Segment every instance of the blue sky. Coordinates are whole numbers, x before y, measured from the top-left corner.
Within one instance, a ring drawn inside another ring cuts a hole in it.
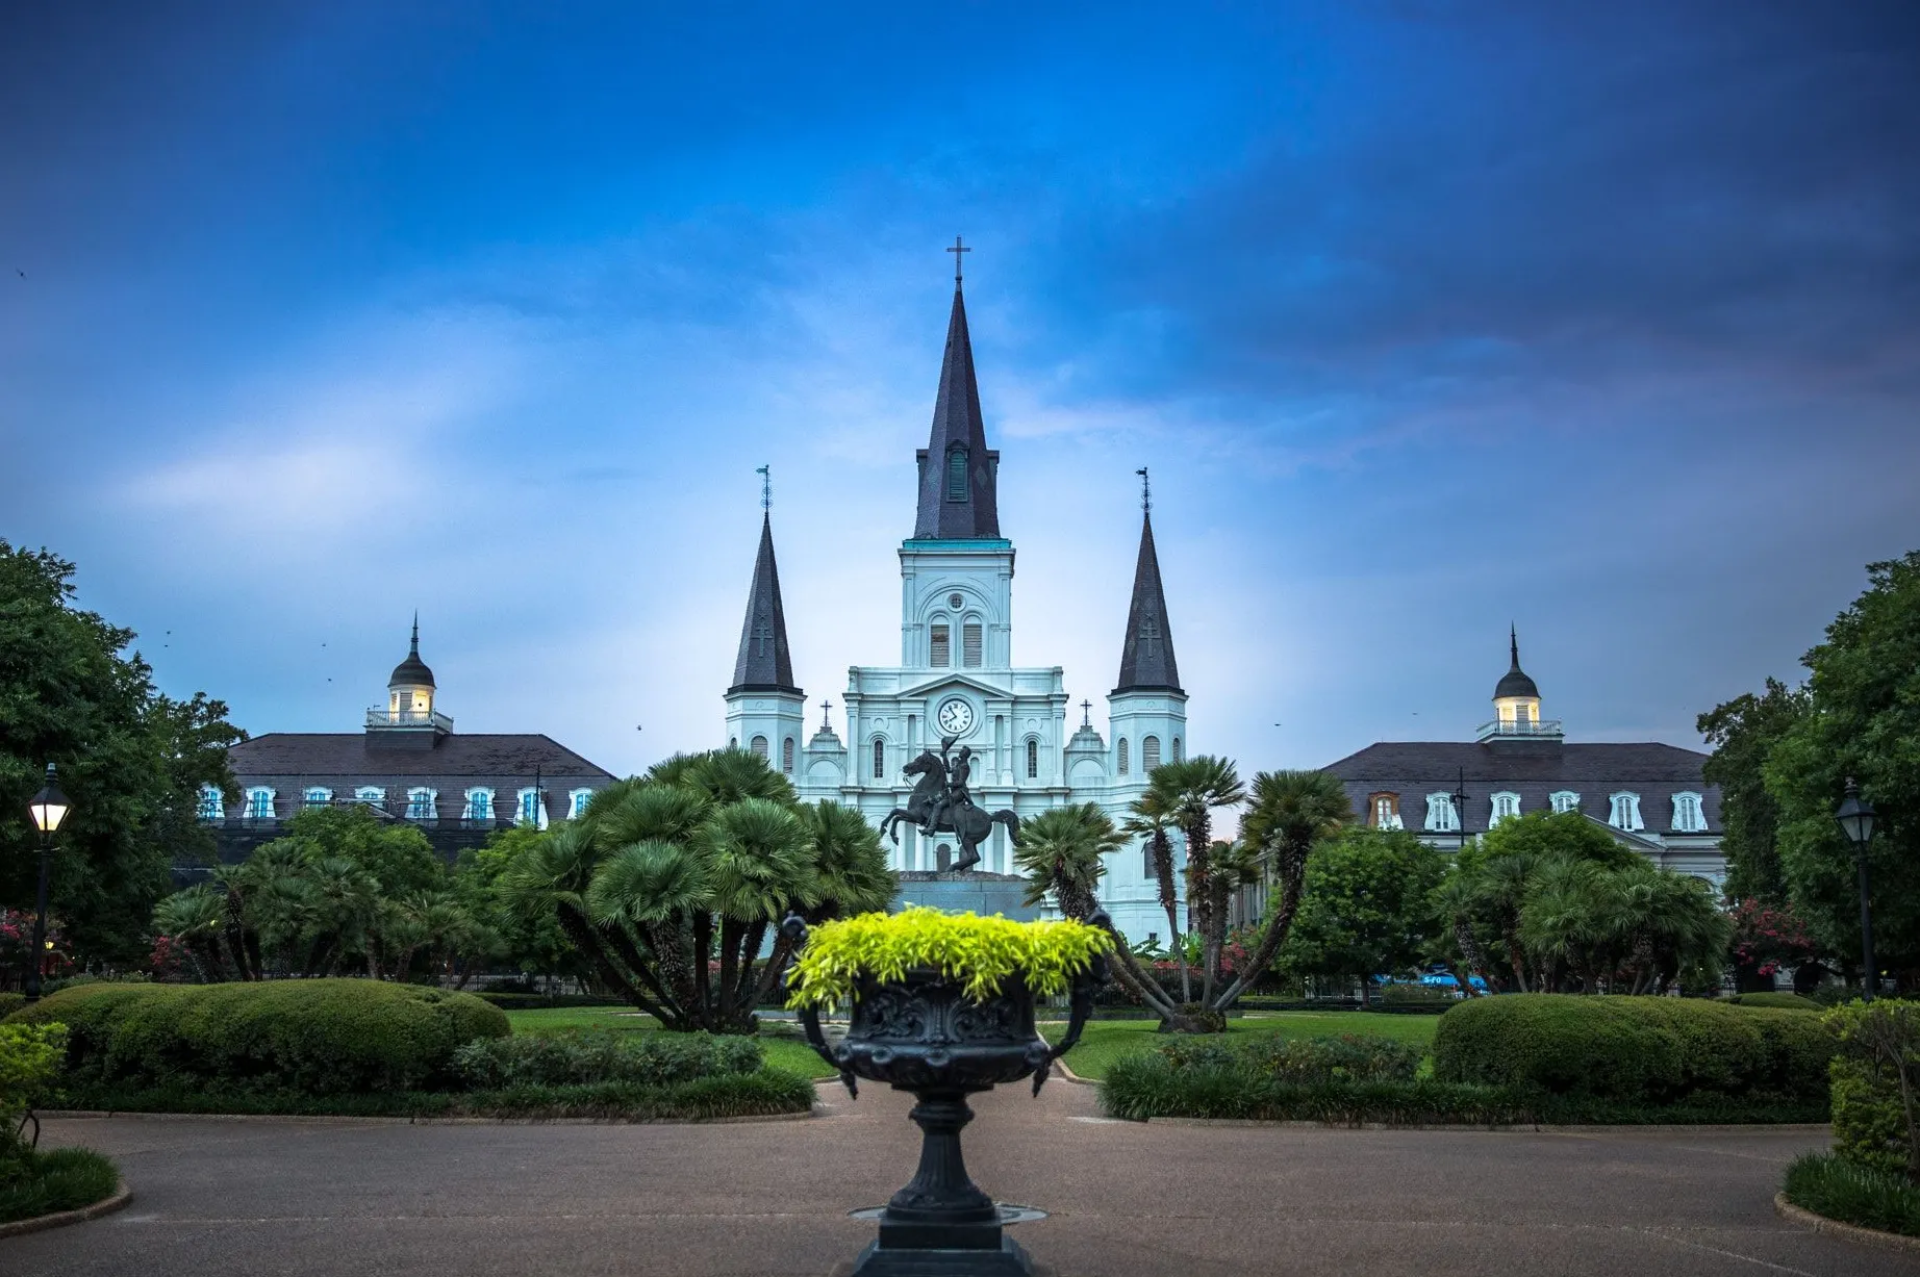
[[[0,449],[0,536],[78,561],[82,602],[136,628],[166,690],[221,695],[248,730],[352,730],[402,653],[411,612],[462,731],[544,731],[619,772],[717,742],[760,514],[755,466],[772,463],[775,524],[797,677],[816,700],[845,686],[845,667],[897,656],[897,542],[909,532],[951,287],[946,243],[967,236],[969,310],[990,441],[1002,450],[1001,525],[1017,546],[1015,660],[1065,666],[1070,693],[1099,701],[1114,679],[1139,521],[1135,468],[1153,467],[1156,529],[1197,749],[1259,767],[1320,765],[1377,739],[1459,739],[1486,716],[1512,619],[1546,706],[1579,739],[1695,741],[1695,714],[1794,664],[1864,581],[1862,565],[1920,545],[1920,16],[1910,5],[1402,3],[1215,6],[677,6],[624,4],[8,5],[0,15]]]

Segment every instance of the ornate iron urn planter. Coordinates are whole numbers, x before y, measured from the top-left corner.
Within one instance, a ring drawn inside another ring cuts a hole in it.
[[[1095,989],[1106,980],[1105,958],[1096,956],[1091,967],[1073,981],[1069,1032],[1055,1048],[1036,1033],[1032,992],[1015,980],[985,1003],[966,997],[960,984],[931,969],[913,969],[899,981],[856,980],[850,1028],[841,1042],[827,1043],[815,1008],[801,1008],[799,1016],[809,1042],[857,1099],[857,1077],[885,1083],[918,1097],[910,1117],[924,1132],[919,1168],[913,1178],[892,1196],[880,1217],[878,1235],[851,1268],[855,1277],[943,1277],[978,1274],[1027,1277],[1036,1270],[1025,1250],[1004,1233],[999,1205],[970,1179],[962,1157],[960,1132],[973,1117],[966,1095],[1031,1076],[1036,1097],[1057,1059],[1078,1042],[1090,1013]],[[782,929],[799,946],[807,933],[803,921],[790,915]]]

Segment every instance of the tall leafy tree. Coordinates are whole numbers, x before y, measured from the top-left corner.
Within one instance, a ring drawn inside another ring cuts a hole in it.
[[[1768,905],[1781,905],[1789,897],[1776,845],[1780,805],[1766,787],[1764,767],[1771,750],[1809,711],[1809,693],[1805,687],[1791,688],[1769,677],[1761,694],[1745,693],[1698,717],[1697,728],[1714,751],[1703,769],[1706,782],[1720,787],[1721,847],[1729,866],[1724,890],[1731,899],[1754,898]]]
[[[1896,972],[1904,988],[1920,987],[1920,550],[1899,559],[1868,565],[1869,587],[1827,628],[1825,641],[1805,653],[1807,706],[1768,751],[1763,768],[1766,790],[1778,807],[1777,841],[1781,876],[1793,906],[1819,944],[1856,972],[1861,951],[1855,853],[1832,818],[1850,776],[1880,815],[1869,854],[1876,956],[1883,972]]]
[[[1415,966],[1429,949],[1439,923],[1434,896],[1447,872],[1447,856],[1409,832],[1350,827],[1315,846],[1306,871],[1301,907],[1278,959],[1284,968],[1303,975],[1359,976],[1364,1005],[1372,975],[1403,972]]]
[[[154,905],[168,890],[171,865],[210,858],[212,837],[197,819],[201,785],[212,785],[237,797],[225,750],[245,735],[226,721],[227,706],[200,693],[181,701],[157,691],[150,667],[132,647],[135,634],[75,605],[74,566],[49,552],[26,550],[0,540],[0,811],[21,813],[51,760],[74,807],[57,840],[51,875],[51,904],[77,960],[126,961],[144,956],[147,925]],[[0,819],[0,907],[33,908],[37,877],[37,835],[22,818]]]

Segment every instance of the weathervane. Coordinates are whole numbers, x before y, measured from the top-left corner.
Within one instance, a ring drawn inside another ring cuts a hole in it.
[[[763,512],[770,512],[770,463],[756,468],[756,473],[762,477],[762,498]]]
[[[1147,466],[1136,470],[1136,474],[1142,478],[1142,504],[1143,512],[1150,512],[1151,507],[1150,484],[1149,472]]]
[[[974,250],[963,245],[961,237],[956,235],[955,244],[944,250],[955,254],[956,276],[956,287],[960,285],[962,278],[962,259],[960,254]]]

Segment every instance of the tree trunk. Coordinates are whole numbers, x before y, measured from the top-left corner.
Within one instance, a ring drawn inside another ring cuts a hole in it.
[[[692,973],[694,984],[694,1016],[703,1025],[710,1016],[712,1007],[711,996],[712,915],[704,909],[695,909],[692,918]]]
[[[1455,939],[1469,972],[1488,982],[1490,991],[1491,983],[1488,979],[1485,955],[1473,933],[1469,921],[1463,916],[1457,915],[1454,920]],[[1455,971],[1455,978],[1460,981],[1463,997],[1474,997],[1476,993],[1469,980],[1462,978],[1459,972]]]
[[[1126,944],[1125,940],[1108,920],[1107,928],[1114,941],[1110,970],[1114,976],[1150,1010],[1160,1019],[1163,1030],[1177,1022],[1183,1024],[1187,1023],[1178,1008],[1150,975],[1142,971]]]
[[[582,953],[609,988],[644,1012],[653,1015],[666,1027],[684,1028],[689,1026],[673,1023],[675,1017],[646,997],[618,968],[606,951],[595,928],[585,915],[573,906],[563,903],[556,906],[557,920],[574,947]]]
[[[1162,906],[1166,913],[1169,927],[1168,953],[1179,964],[1182,986],[1182,1001],[1192,1002],[1191,977],[1185,958],[1182,936],[1177,917],[1178,904],[1170,841],[1163,830],[1156,830],[1152,836],[1151,844],[1158,890]]]
[[[1301,899],[1309,845],[1301,847],[1282,846],[1279,861],[1280,903],[1269,922],[1267,932],[1255,954],[1250,959],[1246,971],[1240,973],[1216,1001],[1207,1003],[1210,1008],[1225,1013],[1254,979],[1269,967],[1286,939]]]
[[[1359,1003],[1362,1010],[1370,1010],[1370,977],[1363,973],[1359,979]]]

